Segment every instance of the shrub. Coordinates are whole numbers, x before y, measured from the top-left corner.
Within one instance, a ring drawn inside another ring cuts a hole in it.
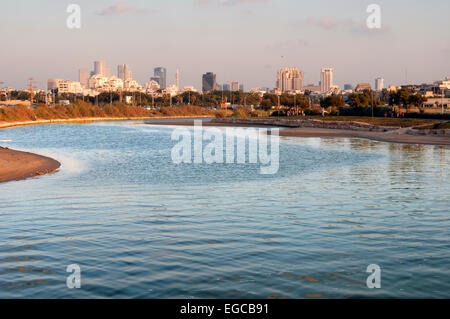
[[[234,117],[248,117],[249,115],[249,113],[247,109],[243,107],[237,107],[234,111],[232,115]]]

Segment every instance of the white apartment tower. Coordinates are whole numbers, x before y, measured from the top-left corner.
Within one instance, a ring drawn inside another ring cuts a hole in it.
[[[331,68],[322,68],[321,71],[321,91],[322,93],[326,93],[330,91],[333,86],[333,69]]]
[[[94,75],[101,75],[106,76],[107,70],[105,63],[106,62],[101,61],[95,61],[94,64]]]
[[[304,76],[302,71],[297,68],[283,68],[277,72],[277,88],[283,92],[287,92],[291,91],[302,90],[303,86],[303,80]]]
[[[128,65],[126,64],[120,64],[122,65],[118,65],[118,78],[122,79],[124,81],[128,81],[132,80],[132,73]]]
[[[80,69],[79,72],[79,81],[84,88],[88,88],[89,84],[89,81],[90,73],[88,69]]]
[[[384,88],[384,79],[382,77],[378,77],[375,81],[375,90],[378,91],[382,91]]]
[[[176,87],[178,91],[180,87],[179,79],[180,75],[180,73],[178,67],[176,70],[175,78],[176,82]]]

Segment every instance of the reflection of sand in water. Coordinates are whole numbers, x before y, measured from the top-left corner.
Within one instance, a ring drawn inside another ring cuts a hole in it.
[[[47,269],[29,268],[23,267],[16,267],[18,268],[13,268],[7,269],[3,272],[0,272],[0,275],[7,273],[34,273],[51,274],[55,274],[57,273],[53,270]]]
[[[314,278],[309,276],[301,276],[295,275],[291,273],[284,273],[283,276],[288,277],[293,277],[299,280],[304,280],[310,282],[319,282],[320,280]]]
[[[7,283],[3,285],[7,287],[8,288],[15,289],[28,288],[32,288],[36,286],[49,285],[50,283],[46,281],[40,280],[35,280],[33,281],[25,281],[17,283]]]
[[[41,260],[41,258],[34,256],[25,256],[21,257],[8,257],[2,260],[1,258],[0,261],[4,262],[8,262],[12,261],[17,262],[26,261],[37,260]]]

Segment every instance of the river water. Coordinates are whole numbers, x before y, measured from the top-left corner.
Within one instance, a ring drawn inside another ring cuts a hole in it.
[[[280,138],[280,169],[275,175],[260,175],[258,164],[174,164],[171,157],[173,127],[132,125],[128,122],[99,122],[88,124],[66,124],[19,127],[0,130],[1,145],[54,157],[62,163],[61,170],[55,174],[27,180],[0,184],[0,298],[352,298],[357,297],[450,298],[450,188],[449,184],[450,152],[449,147],[392,144],[358,139]],[[70,289],[66,286],[67,266],[76,263],[81,269],[81,289]],[[381,289],[369,289],[366,284],[367,268],[371,263],[381,267]]]

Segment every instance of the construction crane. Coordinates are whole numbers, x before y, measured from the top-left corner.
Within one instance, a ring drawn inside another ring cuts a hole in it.
[[[32,78],[32,77],[27,80],[29,81],[30,101],[31,105],[33,104],[34,94],[33,90],[33,86],[34,78]]]

